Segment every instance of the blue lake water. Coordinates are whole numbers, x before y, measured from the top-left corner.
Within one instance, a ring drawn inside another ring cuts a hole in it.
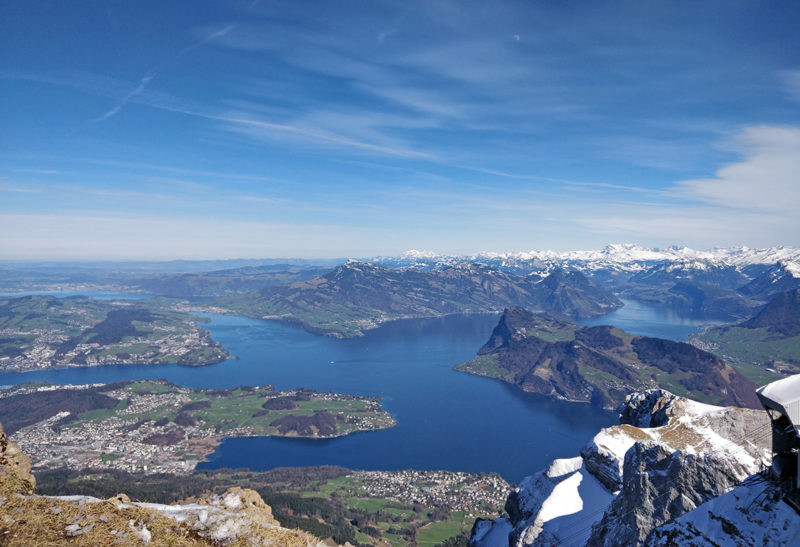
[[[624,306],[606,315],[583,320],[578,323],[584,326],[611,325],[636,335],[656,337],[685,342],[690,334],[699,332],[701,326],[719,322],[719,321],[700,316],[688,316],[679,314],[669,309],[648,304],[633,300],[623,300]]]
[[[454,316],[432,319],[394,321],[357,339],[339,340],[313,335],[295,326],[238,317],[207,315],[212,321],[204,326],[235,357],[219,364],[200,367],[169,365],[132,365],[61,369],[18,374],[0,372],[0,385],[34,381],[61,383],[109,382],[129,379],[162,378],[190,387],[223,387],[273,384],[279,389],[300,387],[381,397],[385,408],[394,415],[399,424],[391,429],[326,440],[262,438],[227,439],[201,468],[244,467],[262,471],[276,467],[332,464],[357,469],[444,469],[477,472],[497,472],[513,482],[547,465],[553,458],[573,456],[600,428],[617,422],[615,415],[581,404],[562,402],[527,393],[499,381],[455,372],[450,367],[471,358],[488,338],[498,318],[492,315]],[[611,324],[636,333],[682,339],[694,326],[649,307],[627,306],[616,312],[583,324]]]

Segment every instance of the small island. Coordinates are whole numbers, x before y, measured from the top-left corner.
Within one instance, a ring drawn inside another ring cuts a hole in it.
[[[304,388],[276,392],[273,386],[245,386],[229,389],[189,389],[163,380],[118,382],[113,384],[74,385],[26,384],[0,391],[0,418],[7,432],[32,459],[34,469],[62,468],[77,469],[113,469],[154,473],[189,473],[215,449],[223,437],[273,436],[319,438],[339,437],[353,432],[383,429],[396,425],[395,420],[382,407],[379,399],[332,393],[323,393]]]
[[[195,366],[217,363],[229,357],[229,353],[210,337],[210,332],[197,326],[204,318],[177,310],[177,302],[168,299],[158,298],[130,301],[107,301],[78,296],[62,298],[50,296],[26,296],[16,298],[0,299],[0,371],[19,372],[63,367],[120,364],[178,364]]]

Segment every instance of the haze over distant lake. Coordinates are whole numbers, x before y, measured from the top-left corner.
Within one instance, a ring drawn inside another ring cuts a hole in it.
[[[581,447],[602,427],[616,423],[616,415],[583,404],[560,402],[526,392],[503,382],[452,371],[451,366],[472,358],[497,324],[497,315],[452,316],[434,319],[393,321],[356,339],[342,340],[312,335],[295,326],[234,316],[206,315],[213,321],[202,326],[211,330],[212,336],[237,357],[219,364],[195,368],[173,365],[137,365],[76,368],[0,375],[0,384],[15,384],[34,380],[58,383],[92,383],[144,378],[163,378],[188,387],[224,387],[273,384],[279,389],[302,387],[383,398],[384,407],[399,420],[395,428],[327,440],[267,438],[226,439],[202,468],[243,467],[264,471],[273,467],[333,464],[356,469],[445,469],[478,472],[498,472],[513,482],[547,465],[554,458],[576,456]],[[626,302],[626,306],[609,315],[582,322],[586,324],[612,324],[638,334],[655,335],[681,340],[703,320],[687,320],[635,302]]]

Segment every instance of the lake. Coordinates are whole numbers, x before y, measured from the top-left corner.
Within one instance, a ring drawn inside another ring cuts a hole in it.
[[[638,301],[623,299],[624,306],[608,314],[579,321],[582,326],[612,325],[635,335],[664,338],[672,340],[685,342],[690,334],[699,332],[701,326],[720,323],[719,319],[713,319],[697,315],[689,316],[680,314],[669,308],[660,307]]]
[[[279,389],[300,387],[381,397],[385,408],[395,416],[399,425],[390,429],[325,440],[272,438],[226,439],[201,468],[242,467],[263,471],[277,467],[333,464],[356,469],[443,469],[476,472],[496,472],[513,482],[548,465],[553,458],[577,456],[581,447],[601,428],[616,423],[616,415],[586,405],[553,400],[526,392],[503,382],[452,371],[451,366],[470,359],[489,336],[498,319],[496,315],[455,316],[391,322],[356,339],[340,340],[312,335],[295,326],[240,317],[207,315],[212,321],[204,326],[235,358],[210,366],[144,365],[111,366],[0,374],[0,385],[39,380],[60,383],[93,383],[145,378],[163,378],[188,387],[224,387],[273,384]],[[616,312],[590,322],[594,324],[610,323],[640,334],[658,334],[658,309],[631,305],[632,317]],[[670,316],[661,314],[665,336],[673,339],[689,325],[676,325]],[[641,320],[647,332],[636,331]]]

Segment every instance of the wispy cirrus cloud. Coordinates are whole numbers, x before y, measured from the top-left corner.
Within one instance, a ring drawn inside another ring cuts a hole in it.
[[[118,103],[104,114],[92,121],[95,123],[104,121],[118,114],[124,107],[128,103],[136,99],[136,97],[142,94],[146,88],[154,78],[154,74],[149,73],[142,77],[138,85],[132,90],[120,99]]]
[[[800,68],[788,70],[780,71],[779,78],[783,86],[783,89],[786,95],[791,99],[800,103]]]
[[[36,174],[41,175],[55,175],[60,173],[60,170],[50,169],[28,168],[19,168],[14,170],[18,172],[23,172]]]
[[[25,194],[39,194],[43,192],[40,190],[27,187],[17,186],[4,184],[0,183],[0,192],[22,193]]]
[[[214,40],[225,36],[237,27],[235,24],[229,24],[221,28],[213,30],[206,30],[201,33],[200,40],[195,43],[188,46],[179,52],[176,56],[177,59],[191,52]]]
[[[397,157],[414,158],[431,158],[431,153],[415,150],[401,143],[393,144],[382,144],[376,141],[367,141],[313,125],[314,119],[308,119],[313,124],[303,123],[279,123],[264,119],[259,113],[243,111],[228,112],[167,94],[146,89],[154,76],[150,75],[144,77],[138,86],[123,97],[116,106],[94,121],[103,121],[115,115],[129,102],[161,110],[193,117],[223,122],[223,129],[259,140],[272,136],[276,138],[289,135],[306,141]],[[36,75],[0,73],[0,77],[9,79],[35,81],[52,85],[70,87],[101,96],[109,96],[109,88],[120,89],[120,81],[106,77],[94,75],[84,78],[85,74]],[[399,118],[393,123],[401,123],[403,119]]]

